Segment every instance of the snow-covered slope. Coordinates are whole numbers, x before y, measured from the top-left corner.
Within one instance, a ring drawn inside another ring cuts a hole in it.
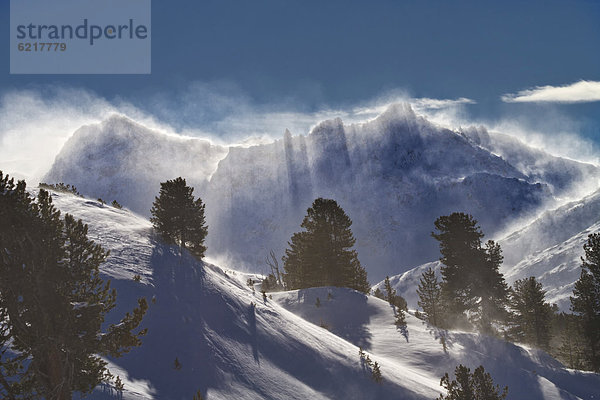
[[[442,265],[440,261],[434,261],[436,262],[425,263],[400,274],[389,276],[391,286],[406,300],[409,308],[415,310],[419,309],[418,304],[418,297],[416,290],[419,284],[421,276],[428,268],[432,268],[437,273],[438,281],[442,279],[439,272]],[[376,290],[378,288],[385,293],[384,280],[383,280],[373,285],[372,290]]]
[[[511,267],[522,260],[524,255],[530,255],[561,243],[587,229],[600,220],[600,190],[596,192],[579,200],[568,203],[561,207],[546,211],[526,226],[508,235],[500,240],[505,256],[505,264]]]
[[[501,269],[508,283],[512,284],[517,280],[534,276],[541,282],[547,292],[547,300],[558,305],[561,310],[568,312],[574,283],[579,278],[581,271],[581,258],[584,254],[583,247],[590,233],[600,233],[600,191],[582,199],[543,213],[524,228],[518,230],[499,240],[502,247],[505,260]],[[439,271],[440,262],[431,262],[390,277],[391,282],[398,292],[404,296],[411,307],[417,307],[416,288],[422,273],[430,266]],[[373,287],[382,287],[382,281]]]
[[[556,192],[573,190],[577,193],[586,194],[590,192],[590,188],[597,188],[599,184],[598,180],[597,167],[591,164],[575,163],[571,160],[555,157],[541,150],[528,146],[516,137],[498,132],[489,133],[484,126],[462,129],[461,133],[480,146],[501,157],[520,171],[534,181],[545,182],[553,187]]]
[[[137,297],[144,296],[150,300],[150,308],[143,323],[149,330],[142,346],[112,364],[126,373],[126,399],[190,399],[199,389],[207,400],[220,399],[431,399],[439,395],[439,377],[461,362],[473,368],[482,363],[500,385],[509,385],[509,399],[592,399],[600,386],[599,375],[566,370],[545,353],[465,332],[439,332],[428,327],[411,315],[407,316],[408,334],[404,335],[395,329],[393,310],[383,301],[348,289],[321,288],[273,294],[273,299],[262,300],[262,296],[245,285],[247,275],[198,261],[162,244],[153,237],[148,221],[126,210],[118,210],[94,201],[60,193],[53,195],[58,208],[84,220],[89,226],[89,236],[112,252],[101,270],[118,290],[118,306],[113,318],[132,308]],[[380,363],[384,381],[382,385],[374,384],[358,359],[358,345],[362,346],[374,361]],[[439,334],[445,334],[449,348],[446,354],[439,342]],[[94,398],[108,398],[109,392],[99,389]],[[181,370],[173,369],[175,357],[181,362]],[[141,275],[140,283],[131,279],[137,274]],[[321,322],[328,325],[332,332],[320,326]],[[322,307],[314,306],[318,296]]]
[[[500,241],[508,260],[503,270],[509,283],[534,275],[544,286],[547,291],[548,300],[559,305],[561,309],[567,311],[569,307],[569,297],[572,293],[574,283],[580,276],[581,257],[584,255],[583,246],[589,234],[600,232],[600,191],[580,200],[546,212],[526,227],[508,236]],[[509,256],[515,253],[528,254],[520,259]]]
[[[442,128],[415,114],[408,104],[399,104],[391,107],[376,119],[362,124],[346,125],[339,119],[322,122],[306,136],[293,136],[287,131],[283,138],[272,143],[246,148],[233,147],[228,150],[199,140],[168,137],[146,129],[122,117],[115,117],[100,125],[83,128],[70,139],[45,179],[49,182],[62,181],[76,185],[83,193],[109,201],[113,199],[146,216],[161,181],[183,174],[207,203],[208,240],[209,254],[216,259],[228,260],[252,268],[261,264],[271,248],[281,256],[292,233],[298,230],[306,210],[318,196],[335,198],[353,220],[359,258],[366,267],[372,280],[403,271],[406,267],[437,259],[437,245],[429,236],[435,217],[455,211],[464,211],[475,215],[487,235],[499,232],[516,219],[534,214],[540,207],[551,205],[557,195],[563,195],[579,182],[599,179],[600,173],[596,166],[551,156],[508,137],[502,137],[502,146],[480,139],[495,136],[482,130],[453,131]]]

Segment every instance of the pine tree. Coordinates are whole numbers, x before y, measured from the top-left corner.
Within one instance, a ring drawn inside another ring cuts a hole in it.
[[[374,362],[372,372],[372,379],[377,383],[381,384],[383,381],[383,380],[379,364],[377,363],[379,362]]]
[[[448,216],[442,216],[435,221],[435,226],[439,233],[432,233],[433,237],[439,241],[441,256],[440,261],[444,264],[441,269],[442,278],[441,289],[441,295],[447,317],[455,320],[463,317],[466,310],[476,317],[474,321],[483,332],[491,332],[491,325],[494,320],[504,320],[503,306],[507,300],[508,288],[499,269],[502,259],[500,246],[492,241],[488,241],[484,248],[481,244],[481,240],[484,236],[473,217],[463,213],[454,213]]]
[[[366,271],[359,262],[356,251],[351,249],[356,242],[350,229],[352,222],[341,207],[333,200],[318,198],[307,211],[301,226],[305,231],[294,233],[283,258],[284,263],[286,287],[292,289],[321,286],[330,286],[349,287],[367,294],[370,289],[367,279]]]
[[[203,257],[206,250],[204,243],[208,230],[205,221],[205,206],[200,198],[194,200],[192,187],[187,186],[185,179],[180,177],[162,183],[158,197],[156,197],[151,210],[151,221],[155,229],[167,243],[175,244],[187,249],[198,258]]]
[[[387,275],[384,281],[385,298],[389,303],[391,305],[395,305],[396,290],[392,288],[389,277]]]
[[[422,308],[427,321],[434,326],[441,326],[441,313],[442,309],[441,302],[441,289],[434,270],[430,266],[421,276],[419,285],[417,289],[417,293],[419,298],[418,302],[418,306]]]
[[[590,234],[584,248],[585,256],[582,260],[581,266],[582,270],[579,280],[575,283],[575,287],[571,299],[571,308],[574,313],[580,316],[582,331],[582,335],[585,339],[585,351],[587,367],[596,372],[600,372],[600,234]]]
[[[582,369],[582,361],[585,356],[583,352],[582,340],[577,317],[573,315],[561,314],[564,320],[564,328],[560,335],[561,339],[561,344],[558,350],[558,357],[568,368],[577,369]]]
[[[381,290],[380,288],[376,288],[373,293],[374,296],[380,299],[385,300],[385,296]]]
[[[194,394],[193,400],[203,400],[203,398],[202,394],[200,390],[198,390],[195,395]]]
[[[147,307],[145,299],[140,299],[132,313],[127,313],[121,321],[102,330],[105,315],[115,307],[116,291],[100,278],[99,266],[109,254],[87,237],[87,226],[67,214],[63,219],[53,204],[49,193],[41,188],[36,201],[28,194],[24,180],[17,183],[0,173],[0,294],[0,316],[3,322],[0,334],[2,358],[0,362],[0,394],[3,398],[32,397],[43,397],[54,400],[70,399],[74,391],[86,393],[110,377],[106,368],[106,363],[100,356],[118,357],[141,343],[140,338],[146,331],[131,332],[139,326]]]
[[[473,307],[474,300],[471,291],[471,284],[475,279],[475,272],[481,261],[481,240],[483,234],[472,216],[462,213],[454,213],[448,216],[439,217],[434,224],[439,233],[432,233],[432,237],[439,241],[441,256],[440,261],[444,264],[441,269],[442,281],[441,285],[443,301],[448,312],[456,316],[461,315],[467,310]]]
[[[482,255],[483,261],[476,275],[478,279],[473,284],[472,295],[480,299],[480,305],[478,311],[478,324],[482,332],[490,334],[494,333],[492,323],[496,321],[501,322],[505,322],[508,317],[505,306],[508,302],[509,292],[509,288],[505,281],[500,269],[503,259],[500,245],[489,239],[482,250]]]
[[[117,398],[122,400],[124,388],[124,384],[118,375],[115,380],[114,386],[117,393]]]
[[[440,385],[447,390],[447,395],[440,394],[437,400],[501,400],[506,398],[508,391],[508,386],[501,391],[499,386],[495,386],[492,378],[490,374],[485,372],[483,366],[478,367],[471,375],[470,369],[461,364],[455,368],[455,374],[456,380],[451,381],[447,372],[441,380]]]
[[[361,363],[364,362],[366,355],[364,351],[360,345],[359,347],[359,357],[361,361]]]
[[[405,315],[404,311],[400,309],[397,313],[395,318],[395,322],[394,323],[398,329],[405,329],[407,325],[406,322]]]
[[[173,364],[173,369],[180,371],[182,369],[182,365],[178,359],[178,357],[176,357]]]
[[[511,332],[516,339],[539,347],[548,351],[550,345],[551,333],[552,308],[545,300],[545,291],[540,283],[533,277],[518,280],[514,283],[510,298],[510,306],[513,311]]]

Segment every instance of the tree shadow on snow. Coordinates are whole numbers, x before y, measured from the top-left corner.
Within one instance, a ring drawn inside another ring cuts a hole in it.
[[[247,316],[249,331],[251,337],[251,341],[253,356],[255,361],[260,364],[258,349],[258,339],[256,325],[256,307],[254,303],[251,303],[248,310],[248,316]]]
[[[229,279],[220,269],[201,262],[186,254],[181,255],[178,248],[155,242],[151,257],[152,286],[127,280],[113,282],[119,293],[118,315],[131,310],[140,296],[148,298],[149,309],[140,327],[149,329],[141,347],[114,362],[129,373],[129,379],[151,381],[156,399],[190,399],[199,391],[205,399],[210,388],[227,393],[234,388],[246,390],[263,399],[285,398],[300,388],[293,382],[300,382],[327,397],[357,400],[412,398],[415,394],[411,390],[388,382],[378,386],[360,367],[358,354],[352,354],[357,364],[340,363],[331,369],[331,357],[341,357],[334,349],[325,355],[308,341],[297,336],[295,328],[286,324],[279,327],[280,334],[266,334],[272,324],[280,324],[280,318],[268,303],[251,306],[242,298],[223,291],[226,286],[219,287],[218,279]],[[368,348],[371,338],[365,327],[372,312],[369,307],[365,296],[352,291],[329,301],[324,287],[323,308],[331,318],[327,321],[339,335],[358,345]],[[284,387],[257,384],[256,379],[269,365],[292,377]],[[248,369],[248,360],[256,365],[256,370]],[[175,369],[175,358],[182,367]],[[262,332],[267,343],[261,345]],[[214,268],[215,274],[207,271]]]
[[[202,263],[185,252],[181,255],[178,248],[155,241],[151,257],[151,266],[153,270],[152,285],[137,284],[134,288],[140,290],[132,290],[132,281],[112,281],[118,292],[118,308],[122,308],[121,314],[132,309],[138,297],[146,297],[149,307],[140,327],[149,329],[147,335],[142,338],[142,347],[134,349],[128,354],[121,358],[112,361],[129,372],[130,378],[150,381],[155,391],[155,398],[191,398],[199,389],[205,398],[208,388],[213,382],[217,382],[217,372],[213,365],[216,356],[210,338],[211,334],[205,321],[208,317],[214,320],[221,310],[214,298],[205,295],[205,273]],[[176,369],[176,358],[181,367]]]
[[[302,289],[298,290],[298,304],[303,306],[294,311],[307,320],[317,325],[324,326],[333,333],[355,345],[370,350],[372,336],[367,327],[371,316],[378,310],[367,303],[367,296],[351,289],[343,288],[335,288],[335,296],[328,298],[331,288],[322,287],[320,288]],[[317,297],[320,301],[320,306],[316,307]]]

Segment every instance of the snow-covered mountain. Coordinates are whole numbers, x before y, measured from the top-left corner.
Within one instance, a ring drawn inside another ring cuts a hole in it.
[[[517,280],[534,276],[541,282],[547,292],[547,301],[557,304],[562,311],[569,311],[570,301],[575,281],[579,278],[581,271],[581,258],[584,254],[583,247],[590,233],[600,233],[600,190],[582,199],[545,212],[524,227],[499,240],[505,259],[502,270],[509,285]],[[416,288],[422,273],[429,267],[439,271],[441,263],[437,261],[424,264],[398,275],[391,276],[390,281],[399,293],[404,296],[411,307],[417,307]],[[383,281],[373,287],[382,287]]]
[[[261,294],[246,285],[248,275],[231,268],[223,268],[200,262],[154,239],[149,222],[143,217],[93,201],[61,193],[54,193],[54,202],[61,211],[70,213],[89,224],[89,236],[111,252],[101,269],[104,276],[111,279],[118,292],[117,305],[110,321],[133,307],[138,297],[145,296],[149,301],[150,308],[142,324],[149,329],[141,347],[133,350],[122,358],[111,361],[111,367],[121,373],[125,383],[124,399],[190,399],[199,389],[206,400],[231,399],[433,399],[440,393],[439,378],[460,363],[474,368],[482,364],[500,386],[509,385],[509,399],[593,399],[600,386],[600,375],[567,370],[544,352],[467,332],[442,332],[429,327],[411,315],[407,316],[408,332],[405,336],[393,326],[394,314],[388,303],[348,289],[320,288],[272,294],[274,298],[263,301]],[[375,383],[361,365],[357,346],[362,346],[372,359],[380,364],[384,382],[380,385]],[[107,388],[99,388],[91,398],[113,398]],[[449,349],[445,353],[438,339],[444,334]],[[182,365],[180,369],[173,368],[176,357]],[[141,276],[140,283],[132,279],[136,274]],[[318,297],[321,307],[314,306]]]
[[[100,124],[86,125],[77,130],[66,143],[47,174],[43,177],[44,181],[54,183],[63,182],[75,185],[80,192],[94,198],[100,198],[108,202],[115,200],[135,211],[148,215],[154,198],[158,193],[160,183],[178,176],[185,176],[189,183],[197,187],[204,186],[220,160],[227,152],[226,148],[213,144],[206,140],[169,135],[149,129],[122,116],[114,115]]]
[[[509,259],[503,270],[508,282],[512,283],[516,280],[534,276],[540,281],[548,292],[547,296],[548,300],[559,305],[561,309],[568,311],[570,303],[569,298],[572,293],[574,282],[579,278],[581,271],[581,258],[584,254],[583,247],[590,233],[600,233],[600,190],[578,201],[572,202],[553,210],[547,211],[526,227],[508,236],[500,241],[506,254],[517,253],[528,255],[520,260]]]
[[[231,261],[255,271],[259,270],[271,248],[281,257],[292,232],[297,231],[307,208],[318,196],[335,198],[352,219],[359,257],[373,281],[437,258],[437,245],[429,235],[438,216],[455,211],[472,213],[488,236],[501,232],[517,219],[534,216],[540,207],[552,206],[557,196],[562,196],[583,182],[593,181],[596,188],[600,172],[596,166],[552,156],[528,146],[511,137],[489,133],[483,128],[454,131],[440,127],[415,114],[408,104],[397,104],[375,119],[361,124],[346,125],[339,119],[324,121],[305,136],[294,136],[289,132],[272,143],[244,148],[236,147],[225,149],[200,140],[169,137],[149,130],[123,117],[114,117],[102,124],[83,128],[70,139],[43,180],[75,184],[84,194],[110,201],[114,198],[132,210],[147,216],[160,182],[180,175],[186,177],[207,204],[208,254],[215,258]]]

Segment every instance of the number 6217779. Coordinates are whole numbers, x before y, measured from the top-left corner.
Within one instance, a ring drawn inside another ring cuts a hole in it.
[[[66,43],[54,42],[24,42],[22,43],[18,43],[18,51],[33,52],[44,52],[59,51],[63,52],[66,51],[67,47]]]

